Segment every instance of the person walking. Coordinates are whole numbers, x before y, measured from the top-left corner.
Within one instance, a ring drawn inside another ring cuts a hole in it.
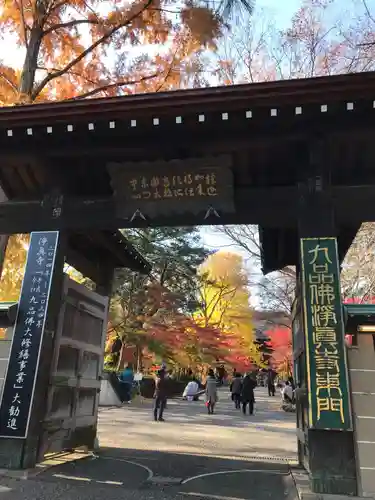
[[[122,371],[118,378],[122,385],[123,393],[122,402],[125,403],[130,403],[132,398],[132,391],[134,379],[134,375],[133,368],[131,363],[129,363],[127,367]]]
[[[267,376],[267,380],[268,392],[269,396],[275,396],[275,381],[276,375],[275,371],[271,368],[269,368]]]
[[[155,381],[154,402],[154,410],[153,408],[154,416],[154,420],[157,421],[164,422],[163,414],[166,406],[167,400],[167,389],[168,381],[167,383],[166,373],[164,369],[160,369],[158,373],[157,377]]]
[[[205,391],[206,397],[206,404],[208,412],[208,414],[212,414],[214,413],[214,409],[218,398],[217,393],[217,383],[213,369],[209,369],[206,381],[206,387]]]
[[[224,365],[220,365],[216,370],[217,372],[217,378],[220,385],[222,385],[224,384],[225,374],[226,373]]]
[[[232,396],[232,400],[234,401],[236,409],[240,409],[241,398],[242,384],[242,378],[240,373],[236,372],[231,384],[230,389]]]
[[[244,415],[246,415],[246,409],[249,404],[249,412],[252,416],[254,412],[254,403],[255,401],[254,390],[257,385],[256,381],[252,375],[248,373],[243,379],[241,399],[242,399],[242,410]]]

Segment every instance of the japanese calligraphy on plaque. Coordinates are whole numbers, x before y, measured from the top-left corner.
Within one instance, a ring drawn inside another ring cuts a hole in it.
[[[31,236],[26,265],[14,331],[7,372],[4,385],[0,409],[0,437],[24,438],[27,436],[28,426],[32,404],[41,347],[48,305],[52,275],[58,239],[58,232],[34,232]]]
[[[152,217],[153,215],[185,212],[198,213],[210,207],[227,212],[234,212],[233,191],[233,180],[231,168],[231,158],[227,156],[210,157],[154,162],[126,163],[111,163],[107,165],[112,181],[112,185],[117,203],[117,212],[120,217],[127,217],[138,209],[144,214]]]
[[[344,337],[343,314],[339,283],[339,270],[336,238],[301,239],[302,279],[303,291],[305,332],[309,393],[309,422],[310,428],[323,429],[346,430],[351,428],[351,411],[348,390],[348,378]]]

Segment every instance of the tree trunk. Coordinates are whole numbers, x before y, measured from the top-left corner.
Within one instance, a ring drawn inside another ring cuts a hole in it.
[[[20,79],[20,97],[26,98],[28,102],[32,102],[36,96],[33,96],[33,92],[35,81],[35,77],[38,66],[38,60],[42,39],[43,31],[40,25],[35,22],[31,30],[30,36]]]
[[[121,366],[123,355],[123,350],[125,346],[124,342],[122,342],[122,345],[119,354],[119,356],[116,369],[117,373],[119,370],[120,372]]]
[[[143,356],[143,350],[141,346],[137,344],[136,349],[136,368],[137,372],[141,372],[143,368],[142,364]]]

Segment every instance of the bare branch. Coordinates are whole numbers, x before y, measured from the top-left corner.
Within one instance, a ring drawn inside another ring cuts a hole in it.
[[[28,49],[29,42],[28,41],[28,36],[27,32],[30,31],[30,27],[26,22],[25,17],[23,0],[20,0],[19,4],[17,0],[15,0],[17,7],[19,10],[21,14],[21,18],[23,31],[24,35],[24,41],[26,49]]]
[[[366,13],[369,19],[375,24],[375,19],[371,13],[370,9],[369,8],[366,0],[362,0],[362,2],[364,6]]]
[[[7,84],[16,92],[18,92],[18,88],[17,85],[12,82],[4,73],[0,71],[0,78],[1,78],[6,81]]]
[[[60,29],[70,28],[76,26],[84,24],[89,24],[96,25],[100,24],[98,19],[80,19],[78,20],[73,20],[68,22],[56,24],[50,27],[42,32],[42,37],[44,37],[55,31],[59,30]]]
[[[99,93],[107,91],[114,88],[117,88],[129,85],[134,85],[157,77],[159,73],[155,73],[155,74],[143,77],[139,79],[135,80],[127,80],[109,84],[98,87],[97,88],[75,97],[69,100],[78,100],[86,98],[91,97]]]

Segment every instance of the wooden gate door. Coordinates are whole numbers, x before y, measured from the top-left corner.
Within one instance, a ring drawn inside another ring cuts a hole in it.
[[[43,423],[43,433],[39,453],[39,461],[43,458],[46,453],[58,452],[83,446],[92,448],[96,434],[98,408],[104,353],[104,347],[107,328],[107,320],[109,299],[89,290],[84,286],[77,283],[66,277],[64,284],[64,290],[55,342],[54,355],[48,397],[46,418]]]

